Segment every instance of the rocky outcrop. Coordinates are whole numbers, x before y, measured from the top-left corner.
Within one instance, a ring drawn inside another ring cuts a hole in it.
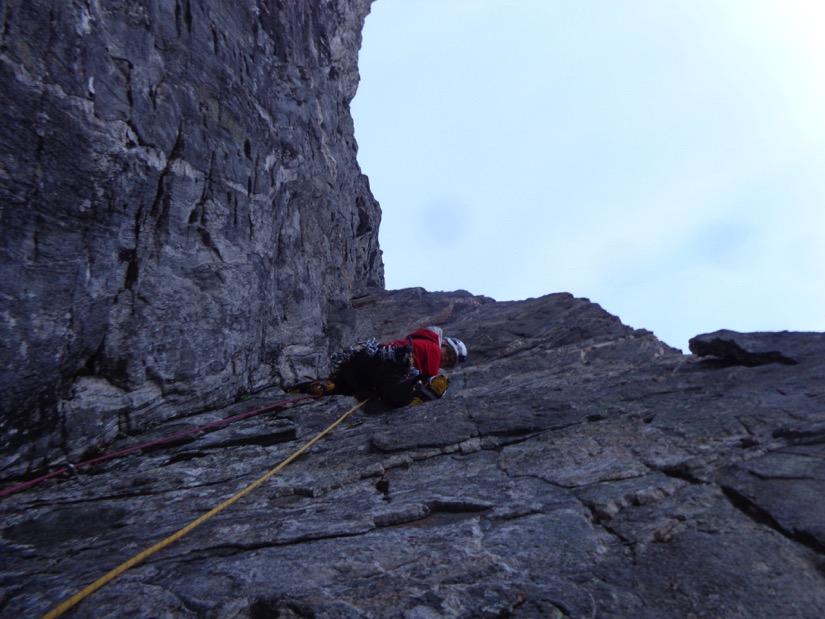
[[[825,604],[825,544],[821,498],[825,489],[825,343],[820,339],[768,336],[765,345],[801,362],[751,367],[714,363],[670,349],[647,331],[631,329],[593,303],[564,294],[502,304],[466,293],[433,293],[414,289],[365,295],[329,322],[340,338],[393,337],[419,324],[437,322],[469,343],[470,362],[451,374],[451,388],[444,400],[388,412],[370,403],[282,473],[175,544],[106,586],[77,608],[74,616],[357,617],[819,617]],[[191,521],[279,462],[355,402],[351,398],[335,397],[300,405],[284,413],[254,417],[178,446],[116,461],[2,500],[2,615],[12,617],[39,614],[142,549]],[[225,410],[188,415],[155,430],[157,434],[178,432],[284,397],[277,389]]]
[[[0,467],[0,616],[40,615],[114,567],[194,520],[287,457],[355,402],[345,396],[306,401],[275,414],[268,406],[284,398],[282,383],[325,374],[331,349],[371,336],[390,340],[422,325],[437,324],[468,342],[471,362],[451,374],[451,389],[442,400],[389,412],[373,401],[280,474],[172,545],[105,586],[73,611],[76,617],[641,617],[821,617],[825,598],[825,335],[716,332],[694,338],[688,357],[585,300],[561,293],[519,302],[498,302],[466,292],[384,291],[377,231],[380,213],[357,163],[348,106],[358,81],[356,57],[369,0],[68,2],[12,1],[1,3],[0,87],[0,434],[4,445]],[[9,496],[4,490],[50,468],[56,475]],[[120,457],[69,466],[103,448]]]
[[[772,363],[779,363],[793,365],[810,357],[821,354],[824,336],[819,333],[791,332],[778,332],[742,333],[729,330],[721,330],[712,333],[699,335],[689,340],[689,347],[692,353],[702,357],[707,357],[720,363],[734,365],[754,366]]]
[[[377,239],[380,211],[358,166],[349,105],[358,84],[357,55],[370,0],[276,1],[53,2],[12,0],[3,3],[0,39],[0,314],[0,435],[8,449],[0,466],[7,474],[43,464],[42,456],[59,448],[70,454],[192,408],[229,402],[241,393],[319,369],[326,361],[326,323],[329,312],[366,288],[384,285]]]

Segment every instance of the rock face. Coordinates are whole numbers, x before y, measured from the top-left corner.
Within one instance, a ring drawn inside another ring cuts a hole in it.
[[[383,268],[377,238],[380,211],[358,166],[349,105],[358,84],[357,55],[370,0],[220,2],[208,0],[65,2],[9,0],[2,3],[0,46],[0,376],[2,440],[16,455],[1,462],[7,473],[42,464],[41,456],[59,448],[73,455],[92,441],[105,442],[191,407],[230,402],[239,393],[317,369],[325,361],[327,313],[365,288],[383,285]]]
[[[284,459],[355,403],[341,396],[303,402],[277,414],[260,409],[285,398],[282,383],[325,373],[330,350],[365,338],[394,339],[417,327],[435,323],[468,342],[471,362],[451,374],[451,389],[443,400],[390,412],[372,401],[284,471],[181,539],[96,592],[73,611],[74,617],[641,617],[821,617],[825,602],[825,334],[711,334],[694,338],[688,357],[589,302],[564,294],[502,304],[464,292],[384,291],[377,237],[379,210],[357,165],[348,105],[357,83],[356,57],[369,0],[72,2],[4,1],[0,37],[0,205],[1,489],[91,455],[99,447],[125,456],[84,466],[0,499],[0,616],[38,616],[148,546],[195,520]]]
[[[754,366],[774,363],[795,364],[806,358],[821,354],[822,334],[814,333],[791,333],[787,332],[775,333],[743,333],[727,330],[721,330],[713,333],[696,336],[689,341],[690,352],[702,357],[709,357],[721,363],[736,365]]]
[[[369,335],[390,338],[421,324],[436,323],[467,341],[471,361],[451,375],[451,389],[442,401],[388,412],[370,403],[284,471],[227,510],[80,603],[73,616],[290,617],[820,617],[825,603],[825,514],[825,335],[767,334],[763,345],[799,360],[798,364],[730,365],[683,355],[644,331],[629,328],[595,304],[563,294],[504,304],[465,293],[430,293],[413,289],[364,295],[330,319],[330,329],[346,342]],[[334,396],[239,422],[181,445],[126,458],[2,499],[2,616],[13,617],[40,614],[128,558],[194,519],[278,463],[355,402]],[[285,397],[277,389],[225,410],[185,416],[155,430],[156,434],[177,432]]]

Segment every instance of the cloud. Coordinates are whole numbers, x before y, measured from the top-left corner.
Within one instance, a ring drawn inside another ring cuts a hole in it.
[[[676,5],[637,0],[620,7],[584,0],[574,3],[491,3],[376,3],[367,24],[361,62],[362,85],[353,104],[362,165],[383,208],[382,238],[389,286],[422,285],[434,289],[464,288],[501,299],[525,298],[563,289],[595,300],[630,324],[653,329],[668,341],[685,346],[688,335],[721,327],[825,328],[823,319],[825,259],[825,72],[820,2],[754,3],[701,0]],[[380,32],[381,48],[373,48],[372,32]]]

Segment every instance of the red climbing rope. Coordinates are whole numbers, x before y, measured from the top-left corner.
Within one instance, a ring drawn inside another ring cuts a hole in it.
[[[175,443],[184,439],[192,440],[203,434],[225,426],[237,421],[276,410],[288,408],[299,402],[314,399],[316,397],[306,395],[277,402],[264,407],[235,415],[163,437],[128,447],[76,463],[67,465],[48,473],[28,481],[16,484],[0,490],[0,499],[30,488],[52,478],[90,466],[152,448]]]

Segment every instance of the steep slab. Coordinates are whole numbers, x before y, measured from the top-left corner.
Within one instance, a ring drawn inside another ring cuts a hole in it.
[[[469,344],[470,362],[454,373],[445,399],[388,413],[375,406],[351,419],[279,476],[162,553],[113,582],[77,608],[77,617],[153,613],[179,616],[452,617],[683,617],[819,617],[825,601],[821,539],[821,435],[825,422],[825,353],[797,365],[721,366],[678,353],[645,331],[629,328],[593,303],[564,294],[502,304],[466,293],[433,293],[412,289],[365,296],[331,322],[347,343],[367,335],[393,337],[422,324],[437,322]],[[9,617],[40,613],[122,561],[198,516],[280,461],[354,402],[334,396],[270,417],[259,417],[184,445],[119,462],[9,498],[0,503],[5,561],[0,577],[5,596],[0,613]],[[258,404],[255,399],[226,411],[198,414],[186,420],[193,425]]]

